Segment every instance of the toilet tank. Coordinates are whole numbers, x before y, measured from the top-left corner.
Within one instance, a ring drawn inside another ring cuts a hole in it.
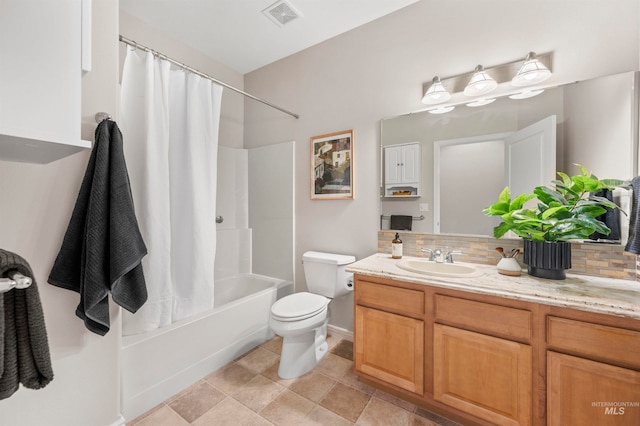
[[[355,262],[355,256],[309,251],[303,254],[303,265],[307,286],[309,292],[331,298],[339,297],[353,290],[353,274],[346,272],[345,269],[348,264]]]

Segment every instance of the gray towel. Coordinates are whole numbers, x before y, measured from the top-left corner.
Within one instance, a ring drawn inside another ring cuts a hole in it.
[[[20,382],[27,388],[38,389],[45,387],[53,378],[48,342],[43,313],[36,281],[30,266],[23,258],[16,254],[0,249],[0,277],[11,277],[17,272],[32,278],[32,283],[27,289],[13,289],[5,293],[0,293],[0,353],[0,399],[4,399],[9,397],[18,390]]]
[[[132,196],[124,157],[122,135],[115,122],[107,119],[99,124],[96,130],[95,142],[75,206],[60,250],[48,279],[51,284],[80,293],[80,301],[75,314],[82,319],[89,330],[100,335],[105,335],[110,328],[108,295],[110,291],[114,301],[134,314],[146,301],[147,293],[141,262],[147,251],[136,220]]]
[[[636,254],[640,254],[640,221],[638,217],[640,208],[640,177],[634,177],[631,182],[632,188],[632,195],[631,210],[629,228],[629,235],[627,243],[625,247],[625,251]]]
[[[390,215],[390,230],[412,230],[412,220],[413,220],[412,216],[404,215]]]

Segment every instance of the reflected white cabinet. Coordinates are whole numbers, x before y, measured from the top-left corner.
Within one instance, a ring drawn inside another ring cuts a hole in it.
[[[81,140],[81,90],[83,42],[86,57],[90,43],[90,14],[86,9],[92,2],[80,0],[3,0],[0,9],[0,56],[2,63],[0,70],[0,160],[39,163],[47,163],[91,147],[91,142]]]
[[[419,143],[404,144],[387,146],[384,149],[385,179],[385,197],[403,197],[420,196],[421,158],[421,151]]]

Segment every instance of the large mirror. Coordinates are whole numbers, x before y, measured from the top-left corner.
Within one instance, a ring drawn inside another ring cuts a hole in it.
[[[600,178],[630,179],[637,174],[638,117],[637,72],[629,72],[569,84],[545,90],[541,95],[527,99],[515,100],[504,97],[486,106],[473,108],[462,105],[449,113],[437,115],[422,111],[381,120],[381,148],[393,145],[418,143],[420,147],[420,196],[390,196],[385,190],[384,153],[389,149],[381,149],[381,229],[390,229],[390,215],[413,216],[412,230],[427,233],[446,233],[490,236],[496,219],[482,215],[482,208],[494,202],[502,188],[510,183],[505,163],[517,164],[512,169],[532,178],[539,171],[538,180],[547,185],[557,169],[571,175],[580,172],[574,164],[582,164]],[[538,158],[540,148],[522,150],[521,158],[505,159],[505,139],[531,128],[542,125],[551,126],[552,148],[554,152],[544,154]],[[541,171],[538,162],[547,167],[547,171]],[[620,200],[625,205],[629,200]]]

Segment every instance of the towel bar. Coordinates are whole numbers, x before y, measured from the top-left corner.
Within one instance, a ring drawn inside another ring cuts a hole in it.
[[[411,218],[414,220],[424,220],[426,216],[422,215],[418,217],[414,216]],[[384,219],[390,219],[390,216],[382,215],[381,216],[381,220]]]
[[[17,273],[11,278],[0,278],[0,293],[7,292],[15,288],[18,289],[24,289],[28,287],[32,284],[32,279],[21,274]]]

